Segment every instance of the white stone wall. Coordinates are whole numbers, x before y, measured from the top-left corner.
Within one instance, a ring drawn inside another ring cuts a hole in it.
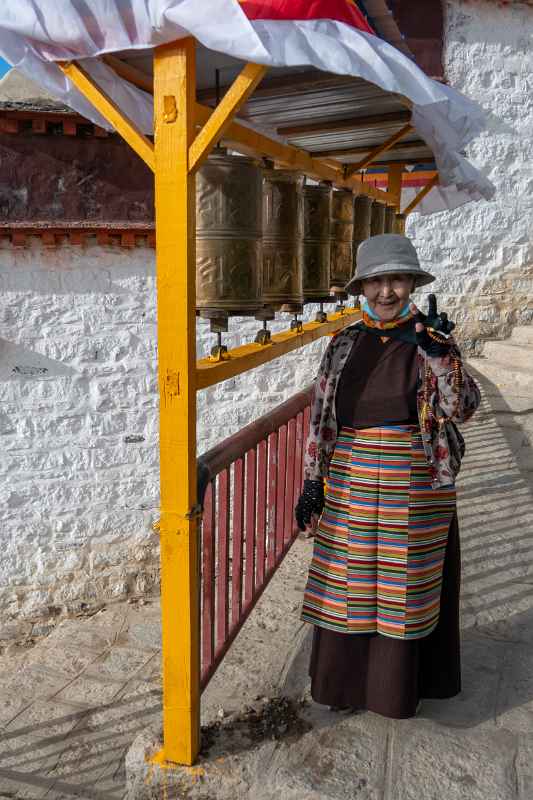
[[[158,435],[155,318],[154,255],[152,250],[87,247],[43,248],[38,239],[22,250],[0,245],[0,612],[0,641],[51,616],[90,608],[107,599],[147,592],[157,583],[157,540],[151,529],[158,512]],[[505,336],[514,324],[533,322],[533,9],[518,2],[505,7],[483,0],[454,0],[447,4],[447,37],[445,55],[449,82],[483,104],[492,114],[490,130],[469,148],[469,156],[490,175],[498,190],[495,200],[427,218],[412,217],[408,226],[426,266],[438,274],[437,290],[441,303],[460,324],[460,334],[466,346],[478,347],[484,338]],[[198,394],[200,453],[310,383],[325,343],[324,339],[255,371]],[[230,347],[252,339],[259,325],[255,320],[233,320],[227,342]],[[207,323],[200,322],[198,352],[207,353],[211,342]],[[286,328],[287,320],[271,327]]]
[[[132,251],[97,246],[45,248],[34,238],[28,248],[14,249],[6,244],[0,246],[0,544],[0,639],[25,631],[48,616],[89,609],[103,600],[147,592],[157,583],[157,539],[151,528],[158,515],[158,413],[154,252],[140,247]],[[310,383],[324,344],[323,340],[248,374],[199,393],[199,451],[204,451]],[[260,322],[232,319],[228,346],[252,340]],[[207,323],[199,322],[198,352],[206,354],[212,342]],[[287,328],[287,321],[274,324],[273,329]]]
[[[484,338],[505,338],[516,324],[533,323],[533,7],[520,2],[504,4],[482,0],[447,0],[446,7],[445,63],[447,79],[450,84],[481,104],[490,114],[490,128],[468,147],[468,158],[490,177],[498,190],[493,201],[467,205],[457,210],[426,217],[415,214],[409,218],[406,233],[414,239],[426,267],[434,272],[440,280],[430,288],[436,291],[442,304],[460,324],[460,335],[465,345],[481,350]]]

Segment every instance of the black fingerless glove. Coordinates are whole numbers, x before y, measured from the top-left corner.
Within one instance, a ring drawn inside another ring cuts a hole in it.
[[[305,479],[302,492],[295,509],[295,516],[298,526],[301,531],[305,531],[306,527],[310,524],[312,514],[321,515],[324,505],[324,486],[322,480],[315,480]]]
[[[428,295],[428,314],[419,311],[415,318],[415,322],[420,323],[424,325],[424,331],[416,332],[416,339],[417,345],[423,349],[429,357],[441,357],[445,356],[449,353],[451,345],[446,338],[455,329],[455,323],[449,320],[446,312],[437,313],[437,297],[433,294]],[[431,333],[427,332],[429,328]]]
[[[416,332],[416,339],[417,345],[423,349],[429,357],[442,357],[447,355],[450,351],[451,345],[444,337],[434,334],[439,338],[432,338],[425,327],[424,330],[420,332]]]

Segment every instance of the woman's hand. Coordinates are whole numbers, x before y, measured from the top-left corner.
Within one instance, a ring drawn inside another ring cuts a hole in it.
[[[415,328],[417,344],[431,357],[441,357],[446,356],[449,352],[451,347],[451,343],[447,338],[451,333],[455,327],[455,323],[451,322],[445,312],[438,313],[436,295],[430,294],[428,298],[428,314],[426,315],[420,311],[416,317],[416,323]]]
[[[319,517],[322,512],[324,505],[324,486],[322,480],[315,480],[305,479],[302,492],[295,509],[295,515],[298,526],[301,531],[305,531],[308,527],[313,527],[313,516]]]

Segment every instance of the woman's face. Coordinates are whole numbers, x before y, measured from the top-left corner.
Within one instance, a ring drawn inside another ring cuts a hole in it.
[[[395,274],[380,275],[362,280],[363,293],[366,298],[371,309],[382,321],[392,321],[398,316],[405,306],[414,287],[415,282],[413,276],[405,273],[393,273]]]

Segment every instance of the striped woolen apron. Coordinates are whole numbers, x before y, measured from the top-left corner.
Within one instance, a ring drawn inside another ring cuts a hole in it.
[[[393,425],[359,430],[345,427],[341,429],[330,465],[324,510],[318,527],[304,600],[302,620],[343,633],[377,633],[399,639],[415,639],[428,635],[436,626],[439,616],[443,563],[449,528],[456,506],[455,487],[433,488],[419,430],[416,426]]]

